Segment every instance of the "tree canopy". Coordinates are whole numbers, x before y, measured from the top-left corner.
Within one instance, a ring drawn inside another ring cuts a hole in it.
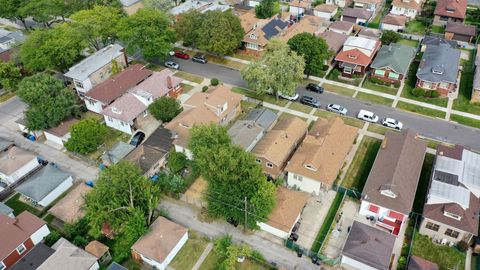
[[[56,21],[58,16],[64,18],[68,13],[68,8],[63,0],[36,0],[34,1],[27,1],[25,5],[22,5],[19,9],[20,14],[24,17],[28,17],[31,16],[37,22],[44,24],[45,27],[49,27]]]
[[[401,35],[398,33],[390,30],[387,30],[383,31],[381,39],[382,44],[387,45],[394,43],[401,39]]]
[[[70,130],[71,138],[66,142],[65,147],[70,151],[82,154],[86,154],[90,153],[94,151],[104,142],[108,129],[106,126],[100,123],[96,119],[90,118],[79,121],[71,126]]]
[[[280,13],[280,2],[277,0],[263,0],[255,8],[256,17],[260,19],[264,19],[269,18],[276,14]]]
[[[7,62],[0,62],[0,88],[4,87],[3,88],[10,91],[15,91],[17,88],[22,76],[20,68],[14,63],[14,62],[11,61]]]
[[[180,0],[143,0],[144,6],[148,8],[152,8],[157,9],[162,11],[166,11],[173,7],[174,6],[178,6],[178,5],[180,2]]]
[[[0,5],[0,17],[8,19],[13,20],[17,19],[21,21],[26,29],[27,29],[25,18],[22,13],[21,8],[27,4],[28,0],[3,0],[1,4]]]
[[[291,49],[304,58],[305,62],[305,73],[307,76],[320,73],[323,69],[324,62],[332,55],[325,40],[321,37],[318,37],[310,33],[304,33],[297,34],[293,37],[287,42]]]
[[[174,26],[176,31],[177,37],[183,41],[183,45],[187,46],[198,47],[200,31],[199,29],[201,25],[204,18],[202,13],[197,10],[192,10],[185,13],[179,15],[178,19]]]
[[[157,120],[161,120],[163,122],[169,122],[183,110],[182,106],[180,104],[175,98],[165,96],[156,100],[151,104],[149,105],[148,110]]]

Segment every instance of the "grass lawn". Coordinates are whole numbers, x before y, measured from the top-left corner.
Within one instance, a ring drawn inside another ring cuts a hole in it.
[[[417,213],[422,213],[426,197],[428,190],[429,183],[435,156],[435,155],[427,153],[424,160],[422,168],[421,174],[417,188],[413,207],[413,211]]]
[[[465,259],[466,255],[452,247],[444,245],[440,245],[433,243],[429,237],[419,234],[418,231],[415,231],[412,251],[413,255],[415,255],[436,263],[441,270],[454,269],[464,269]]]
[[[380,85],[372,82],[368,79],[366,79],[361,87],[376,91],[389,94],[394,95],[398,92],[398,88],[392,87],[390,86]]]
[[[19,199],[21,195],[18,193],[5,202],[5,204],[14,210],[14,215],[18,215],[24,211],[28,211],[33,214],[37,216],[41,215],[41,211],[30,205],[23,202]]]
[[[149,63],[147,66],[147,68],[153,71],[160,71],[166,68],[167,67],[161,66],[163,65],[158,65],[153,63]]]
[[[470,102],[472,91],[474,72],[473,67],[473,63],[474,55],[471,51],[469,60],[463,64],[463,68],[460,81],[459,92],[458,98],[454,102],[453,109],[474,114],[480,115],[480,104],[471,104]]]
[[[390,131],[394,131],[396,130],[392,129],[379,125],[375,124],[370,124],[367,129],[368,131],[383,135],[385,135],[386,132],[390,130]]]
[[[359,92],[356,97],[358,99],[366,101],[371,101],[371,102],[385,105],[390,106],[392,105],[393,101],[392,99],[385,98],[383,97],[365,93],[361,92]]]
[[[445,118],[446,113],[442,111],[437,110],[424,107],[400,101],[397,104],[396,108],[402,109],[403,110],[420,114],[432,117]]]
[[[204,78],[182,71],[179,71],[174,74],[174,75],[188,81],[196,83],[200,83],[202,82]]]
[[[370,170],[373,165],[376,156],[379,149],[381,145],[381,140],[371,137],[365,136],[362,140],[352,162],[349,167],[345,177],[342,182],[341,185],[347,188],[353,189],[359,192],[362,191],[369,174]]]
[[[262,265],[256,262],[251,259],[247,259],[242,263],[238,263],[237,261],[235,269],[238,270],[266,270],[270,269],[269,267]]]
[[[343,116],[330,112],[322,110],[317,110],[314,114],[314,115],[322,118],[329,119],[333,117],[341,117],[343,120],[345,124],[353,126],[358,128],[362,128],[365,122],[361,120],[355,118]]]
[[[381,20],[383,15],[382,12],[378,12],[377,16],[370,22],[368,23],[368,27],[373,28],[379,28]]]
[[[284,112],[278,116],[278,121],[279,121],[286,118],[295,117],[299,118],[305,121],[309,120],[308,119],[301,117],[299,117],[295,115],[288,113]]]
[[[406,28],[405,31],[406,33],[417,34],[421,34],[421,35],[425,34],[426,26],[426,25],[419,21],[417,21],[413,20],[408,23]]]
[[[410,46],[416,48],[418,47],[419,41],[415,40],[405,39],[401,39],[395,43],[398,43],[404,45]]]
[[[327,79],[339,82],[356,86],[360,86],[359,85],[363,77],[349,78],[348,79],[343,77],[334,78],[332,75],[333,70],[335,70],[335,68],[330,71],[331,72],[327,75]],[[337,69],[340,73],[341,75],[341,71]]]
[[[457,122],[460,124],[476,128],[480,128],[480,121],[470,118],[454,114],[451,114],[450,116],[450,120],[453,121]]]
[[[327,91],[332,92],[342,95],[345,95],[351,97],[352,97],[355,92],[354,90],[331,84],[325,83],[321,86]]]
[[[437,33],[442,34],[446,31],[445,30],[443,26],[440,26],[432,25],[431,30],[432,33]]]
[[[205,259],[201,266],[200,266],[199,270],[213,270],[217,269],[219,262],[219,258],[214,249],[211,250],[211,251]]]
[[[181,92],[186,93],[187,93],[193,89],[194,87],[194,86],[187,84],[181,83],[181,84],[183,91]]]
[[[238,70],[240,70],[246,66],[245,64],[227,59],[210,55],[207,54],[207,60],[213,63],[214,63],[232,68]]]
[[[245,88],[237,87],[233,87],[232,90],[234,92],[239,93],[248,97],[249,97],[271,103],[281,106],[285,106],[288,102],[287,100],[283,99],[276,99],[274,96],[266,94],[262,95],[257,95],[255,92]]]
[[[290,106],[288,108],[290,109],[299,111],[304,113],[308,114],[315,108],[305,105],[304,105],[298,102],[292,102]]]
[[[9,91],[1,95],[0,96],[0,103],[2,103],[9,100],[11,98],[15,96],[15,93],[10,91]]]
[[[311,251],[316,252],[318,252],[323,242],[327,237],[329,230],[339,208],[341,204],[343,196],[343,194],[339,192],[338,191],[331,205],[327,214],[319,231],[311,248]]]
[[[203,252],[207,245],[209,241],[207,239],[200,236],[196,233],[192,231],[189,231],[189,238],[185,245],[181,248],[179,252],[175,257],[170,265],[173,268],[177,270],[184,270],[191,269],[194,265]]]

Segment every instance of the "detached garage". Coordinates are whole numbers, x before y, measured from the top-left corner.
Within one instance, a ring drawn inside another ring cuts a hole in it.
[[[47,142],[56,144],[57,145],[63,147],[70,137],[70,127],[74,124],[78,122],[80,120],[73,118],[71,118],[59,124],[58,126],[45,130],[44,133]]]

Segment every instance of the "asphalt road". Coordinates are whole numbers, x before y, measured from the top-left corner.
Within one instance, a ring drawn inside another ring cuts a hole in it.
[[[321,103],[323,110],[327,104],[332,103],[340,104],[348,109],[348,115],[354,117],[362,108],[373,112],[381,118],[390,117],[396,119],[404,123],[404,128],[410,128],[427,137],[451,143],[459,144],[480,150],[480,130],[468,127],[443,120],[423,116],[403,111],[387,106],[371,103],[332,93],[326,93],[320,94],[312,94],[317,96]],[[231,68],[213,64],[202,64],[193,62],[190,60],[184,60],[175,58],[174,61],[180,64],[180,69],[187,72],[209,78],[218,78],[220,81],[237,86],[246,87],[246,82],[242,79],[239,71]],[[300,87],[296,91],[301,95],[305,92],[304,88]]]

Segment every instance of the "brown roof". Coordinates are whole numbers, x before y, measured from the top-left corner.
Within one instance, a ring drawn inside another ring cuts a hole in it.
[[[159,72],[154,72],[152,76],[149,77],[140,83],[132,90],[136,92],[141,91],[146,92],[152,95],[154,100],[167,95],[173,89],[180,85],[182,79],[173,75],[173,72],[169,69],[164,69]]]
[[[354,25],[352,22],[344,21],[334,21],[329,27],[329,29],[332,29],[344,31],[348,31],[352,29]]]
[[[395,25],[400,26],[405,26],[407,19],[407,17],[405,16],[390,14],[389,14],[384,17],[382,22],[385,24]]]
[[[162,158],[166,156],[168,152],[159,150],[151,147],[146,146],[142,144],[129,153],[124,159],[131,162],[136,165],[141,169],[142,174],[144,174],[157,164]]]
[[[107,105],[124,94],[129,90],[144,80],[152,74],[152,70],[144,69],[141,64],[136,64],[130,66],[121,72],[114,75],[105,81],[99,84],[85,94],[85,96],[95,100],[101,101],[103,104]]]
[[[0,153],[0,172],[8,176],[12,175],[16,171],[26,165],[27,163],[36,158],[36,156],[30,152],[18,147],[14,146],[5,151]]]
[[[383,1],[381,0],[354,0],[354,2],[359,3],[377,4],[381,3]]]
[[[440,144],[440,145],[437,146],[436,153],[437,155],[444,156],[454,159],[458,160],[462,160],[463,153],[464,147],[460,145],[448,146]]]
[[[278,166],[282,165],[286,162],[295,146],[296,146],[307,132],[308,124],[303,120],[297,117],[290,117],[279,120],[277,123],[256,145],[252,151],[254,155],[264,158],[269,161]]]
[[[382,31],[378,29],[363,27],[358,34],[359,37],[362,37],[369,38],[377,40],[380,39],[381,35],[382,35]]]
[[[241,22],[242,28],[243,28],[245,33],[248,33],[253,27],[256,23],[267,21],[265,20],[256,18],[255,9],[253,9],[241,15],[239,18]]]
[[[50,128],[44,131],[46,132],[59,137],[63,137],[64,136],[70,132],[70,127],[79,121],[79,120],[75,118],[71,118],[69,119],[64,121],[55,127]]]
[[[303,0],[292,0],[289,4],[289,6],[294,7],[300,7],[305,9],[311,7],[312,2]]]
[[[101,114],[116,119],[123,121],[128,123],[134,120],[140,114],[147,109],[147,106],[141,101],[132,93],[127,93],[116,100],[107,107],[101,111]]]
[[[404,8],[417,10],[417,11],[421,9],[423,2],[423,0],[411,0],[407,1],[401,0],[393,0],[392,2],[392,6]]]
[[[305,15],[300,21],[300,22],[294,24],[285,31],[279,38],[285,41],[287,41],[294,36],[301,33],[308,33],[315,34],[319,31],[321,26],[324,21],[324,19],[319,17],[309,15]]]
[[[476,34],[476,27],[472,25],[466,25],[462,23],[448,21],[446,25],[445,32],[470,36],[475,36]]]
[[[368,10],[364,8],[345,8],[343,11],[342,16],[344,16],[356,18],[363,19],[367,20],[371,18],[373,14],[373,12]]]
[[[82,183],[81,183],[75,187],[64,197],[53,206],[48,212],[66,223],[73,224],[85,215],[83,208],[84,202],[84,196],[90,191],[90,187]]]
[[[150,231],[144,235],[132,246],[132,250],[158,262],[162,263],[182,238],[187,232],[186,228],[165,218],[160,216],[155,221],[150,227]]]
[[[348,35],[342,34],[344,33],[339,33],[332,31],[326,31],[318,35],[323,38],[324,38],[330,50],[331,50],[335,53],[337,53],[343,46],[343,45],[348,38]]]
[[[24,211],[14,219],[6,215],[0,214],[0,237],[1,241],[0,248],[0,262],[4,259],[14,250],[22,243],[26,241],[34,233],[40,229],[46,222],[27,211]]]
[[[426,151],[427,142],[422,140],[417,139],[416,133],[412,130],[405,130],[401,132],[387,132],[375,160],[362,193],[362,199],[380,206],[408,215],[411,211]],[[380,194],[382,190],[392,191],[396,196],[395,198]]]
[[[267,224],[271,226],[281,230],[285,232],[290,232],[290,231],[297,221],[308,199],[308,195],[305,193],[288,189],[284,187],[277,187],[277,198],[276,206],[270,215]]]
[[[407,270],[439,270],[439,268],[437,264],[417,256],[411,256],[410,259]]]
[[[302,143],[288,163],[285,170],[297,174],[325,183],[327,185],[332,185],[343,165],[346,156],[350,150],[357,135],[358,129],[354,127],[344,124],[343,120],[337,116],[328,120],[320,119],[316,121],[305,138]],[[307,168],[308,165],[311,169]]]
[[[337,6],[333,5],[324,4],[320,4],[315,7],[314,10],[321,12],[331,13],[337,10],[338,8]]]
[[[434,13],[436,15],[463,19],[466,17],[467,1],[468,0],[438,0],[437,3]]]
[[[97,241],[98,240],[93,240],[85,247],[85,251],[89,252],[89,253],[98,258],[100,258],[109,250],[108,246],[104,245],[104,244]]]

